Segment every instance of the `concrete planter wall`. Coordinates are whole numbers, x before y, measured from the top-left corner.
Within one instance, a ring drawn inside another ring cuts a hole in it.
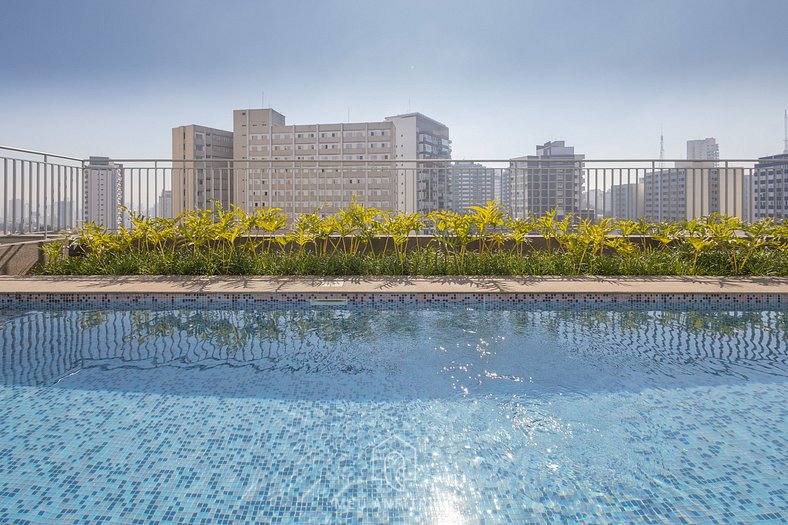
[[[54,242],[54,240],[45,240],[41,239],[33,240],[19,240],[13,239],[14,242],[3,242],[0,246],[0,275],[23,275],[28,273],[35,265],[45,263],[46,261],[42,246],[49,242]]]

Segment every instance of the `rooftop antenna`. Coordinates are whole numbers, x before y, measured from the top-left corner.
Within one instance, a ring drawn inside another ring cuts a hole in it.
[[[348,107],[347,112],[347,121],[349,124],[351,120],[350,113],[350,107]]]
[[[784,119],[784,149],[783,153],[788,155],[788,110],[785,110]]]
[[[663,167],[664,157],[664,138],[663,129],[661,126],[660,139],[660,148],[659,161],[658,166],[661,171]]]
[[[263,89],[262,93],[261,104],[261,108],[265,108],[265,93]]]

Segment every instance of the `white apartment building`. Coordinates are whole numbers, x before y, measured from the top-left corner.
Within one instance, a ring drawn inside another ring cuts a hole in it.
[[[111,230],[117,229],[121,224],[121,207],[124,201],[124,189],[123,166],[112,162],[108,157],[99,157],[91,156],[84,172],[83,185],[83,221],[97,224]]]
[[[710,138],[689,140],[686,142],[687,156],[688,161],[702,160],[705,161],[715,161],[720,158],[719,147],[715,138],[711,137]],[[702,167],[717,167],[717,162],[712,163],[704,163]],[[692,167],[679,164],[676,167]]]
[[[233,159],[233,132],[199,125],[186,125],[172,129],[173,191],[171,214],[177,215],[186,209],[210,208],[217,200],[226,210],[233,201],[232,163],[227,161]]]
[[[556,209],[556,218],[560,219],[571,213],[580,214],[584,180],[584,154],[575,154],[574,147],[565,146],[565,141],[552,141],[536,146],[536,154],[510,159],[511,181],[511,202],[512,214],[516,217],[533,216],[538,217]]]

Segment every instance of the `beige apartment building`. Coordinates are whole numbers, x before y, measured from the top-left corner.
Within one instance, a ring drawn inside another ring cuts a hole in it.
[[[396,173],[392,163],[395,153],[395,128],[392,122],[371,122],[303,125],[285,125],[285,116],[270,108],[235,110],[233,115],[234,145],[237,160],[235,168],[234,193],[236,204],[248,210],[264,207],[277,207],[292,215],[311,212],[322,207],[322,213],[332,213],[345,206],[354,198],[366,205],[388,210],[396,209]]]
[[[417,112],[389,117],[385,121],[325,124],[287,125],[284,115],[270,108],[234,110],[233,115],[233,132],[194,125],[173,128],[173,174],[172,213],[177,214],[185,209],[209,207],[216,199],[226,207],[235,204],[249,211],[259,208],[278,207],[291,216],[320,209],[323,214],[330,214],[347,205],[354,199],[367,205],[386,210],[427,211],[449,207],[450,186],[447,163],[405,162],[417,159],[450,159],[448,127]]]
[[[644,172],[637,182],[615,185],[611,187],[612,216],[621,219],[638,219],[643,218],[653,221],[679,221],[692,219],[716,213],[739,217],[750,221],[750,175],[742,168],[737,167],[723,168],[685,168],[670,168]]]
[[[748,219],[750,215],[750,203],[749,176],[744,169],[735,167],[719,167],[719,146],[714,137],[687,141],[687,160],[675,162],[675,167],[646,172],[641,182],[643,199],[642,216],[651,221],[675,221],[688,220],[716,213]]]
[[[233,195],[232,165],[229,161],[233,159],[233,132],[199,125],[186,125],[172,129],[173,186],[172,191],[172,203],[170,213],[176,216],[185,210],[199,208],[205,209],[212,207],[214,200],[219,202],[226,209],[234,202]]]
[[[718,168],[678,167],[646,172],[641,182],[643,199],[642,216],[651,221],[678,221],[692,219],[716,213],[740,217],[747,220],[749,213],[748,198],[749,200],[748,179],[743,168]]]

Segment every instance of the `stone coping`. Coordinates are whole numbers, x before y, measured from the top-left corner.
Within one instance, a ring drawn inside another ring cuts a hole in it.
[[[82,293],[140,293],[144,294],[203,293],[384,293],[576,293],[654,294],[699,293],[784,294],[788,297],[788,278],[751,277],[611,277],[597,276],[561,277],[468,277],[456,276],[434,277],[369,277],[365,276],[331,277],[159,276],[32,276],[12,277],[0,276],[0,294],[41,293],[77,294]]]

